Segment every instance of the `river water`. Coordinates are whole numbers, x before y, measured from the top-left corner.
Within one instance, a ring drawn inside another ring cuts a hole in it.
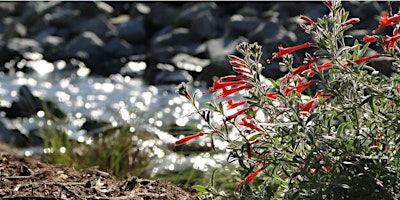
[[[80,128],[87,118],[108,122],[113,126],[128,125],[132,132],[142,130],[155,135],[157,139],[140,140],[139,149],[149,152],[149,157],[153,158],[148,169],[151,176],[170,171],[180,170],[189,167],[206,171],[211,167],[218,167],[218,163],[223,163],[226,158],[224,154],[212,154],[205,152],[193,155],[186,156],[173,152],[168,147],[180,136],[179,132],[171,132],[167,127],[179,127],[184,131],[186,126],[190,129],[203,127],[198,115],[190,115],[193,110],[192,106],[176,93],[175,85],[150,86],[145,84],[140,78],[133,78],[116,74],[107,78],[88,76],[88,68],[80,68],[76,70],[61,70],[66,64],[61,62],[54,64],[42,61],[31,65],[35,72],[28,74],[19,72],[0,75],[0,93],[2,106],[10,106],[12,101],[16,99],[20,86],[27,85],[34,95],[46,100],[50,100],[57,104],[67,115],[67,122],[61,126],[71,139],[90,144],[92,139],[90,134]],[[2,117],[2,122],[10,128],[17,128],[23,133],[27,133],[42,123],[40,112],[38,116],[27,119],[16,119],[12,120]],[[28,156],[43,149],[33,148],[22,149]],[[208,94],[204,94],[199,103],[204,103],[210,99]],[[190,87],[191,92],[198,90],[206,91],[206,88],[197,87]],[[209,142],[204,138],[199,145],[208,146]],[[144,63],[129,63],[143,69]],[[224,149],[226,145],[222,143],[217,143],[218,148]]]

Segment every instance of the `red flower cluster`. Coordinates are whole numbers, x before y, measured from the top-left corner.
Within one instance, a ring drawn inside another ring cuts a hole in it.
[[[330,63],[324,63],[324,64],[317,66],[310,66],[309,69],[303,71],[302,74],[307,75],[309,77],[313,77],[315,75],[317,71],[321,71],[329,68],[332,66]]]
[[[391,26],[395,27],[396,26],[395,22],[399,20],[400,20],[400,15],[396,14],[394,16],[390,17],[389,18],[385,12],[381,17],[379,21],[379,25],[377,29],[373,30],[373,33],[375,33],[380,30],[387,26]]]
[[[287,96],[291,93],[289,92],[295,91],[296,93],[300,93],[304,91],[307,88],[312,85],[316,83],[315,80],[311,80],[303,84],[296,86],[290,86],[284,85],[281,87],[282,93],[283,91],[284,96]]]
[[[375,34],[378,31],[382,29],[387,26],[390,26],[394,27],[392,36],[384,35],[381,37],[383,42],[383,45],[386,51],[389,52],[394,49],[396,48],[396,44],[397,42],[400,38],[398,27],[395,23],[400,20],[400,15],[396,14],[389,18],[385,12],[380,18],[378,27],[374,30],[371,32]],[[378,36],[372,35],[374,36],[369,35],[365,35],[361,41],[364,42],[375,42],[379,41],[377,40]]]
[[[245,89],[249,89],[253,87],[249,85],[248,85],[246,80],[244,80],[248,77],[245,75],[230,75],[223,77],[213,82],[213,86],[209,88],[209,91],[212,92],[221,89],[222,91],[219,96],[219,97],[223,98],[240,91]],[[234,86],[236,87],[231,87]]]

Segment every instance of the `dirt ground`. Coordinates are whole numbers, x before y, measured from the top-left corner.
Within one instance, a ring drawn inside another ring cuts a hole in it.
[[[25,157],[10,147],[0,143],[0,199],[130,199],[137,200],[155,199],[194,200],[201,199],[197,196],[195,191],[187,191],[175,185],[157,180],[151,180],[134,177],[123,181],[119,181],[113,176],[105,172],[94,169],[76,170],[69,168],[44,163],[37,159],[30,157]]]

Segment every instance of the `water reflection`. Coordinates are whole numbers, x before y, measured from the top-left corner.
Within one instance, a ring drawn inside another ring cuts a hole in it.
[[[91,134],[79,128],[89,119],[108,122],[114,127],[127,125],[132,133],[141,131],[153,135],[153,137],[132,136],[139,146],[139,150],[145,152],[148,157],[154,157],[148,169],[153,176],[159,173],[166,173],[170,170],[178,170],[189,167],[201,170],[206,170],[210,167],[216,167],[218,162],[224,162],[225,158],[222,154],[212,154],[202,153],[190,156],[186,156],[171,151],[171,144],[182,134],[189,133],[193,130],[202,128],[200,116],[192,115],[193,107],[174,92],[176,87],[171,85],[158,87],[145,85],[141,79],[114,75],[108,78],[96,77],[89,77],[78,71],[86,68],[80,67],[75,71],[71,70],[69,75],[58,70],[65,68],[65,62],[57,61],[55,65],[38,61],[32,65],[36,72],[32,74],[15,73],[7,75],[1,74],[0,88],[1,106],[9,106],[16,97],[21,85],[27,85],[31,90],[33,94],[45,100],[51,100],[67,113],[67,122],[59,122],[63,132],[67,134],[69,138],[87,144],[92,144],[93,139]],[[44,120],[45,112],[39,111],[36,116],[28,119],[11,119],[2,118],[3,123],[19,129],[25,134],[39,126],[43,126],[48,123]],[[143,63],[131,63],[127,63],[131,68],[143,67]],[[26,149],[25,154],[29,155],[41,149],[35,148]],[[198,145],[210,147],[208,138],[203,141]],[[216,146],[222,149],[227,145],[216,140]],[[171,131],[170,127],[181,127],[183,131]],[[65,148],[57,150],[65,153]],[[44,151],[55,151],[49,148]]]

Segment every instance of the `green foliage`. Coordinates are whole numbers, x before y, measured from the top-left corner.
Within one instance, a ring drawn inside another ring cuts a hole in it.
[[[93,139],[93,143],[91,144],[80,143],[72,140],[64,133],[57,130],[54,122],[44,128],[40,129],[41,136],[44,142],[45,152],[44,157],[48,162],[60,164],[65,166],[69,166],[77,169],[90,168],[96,168],[114,175],[118,178],[125,178],[134,175],[144,177],[149,177],[145,170],[149,160],[148,156],[137,148],[137,141],[132,139],[134,134],[147,134],[138,132],[133,133],[129,131],[129,127],[118,127],[105,131],[100,135]]]

